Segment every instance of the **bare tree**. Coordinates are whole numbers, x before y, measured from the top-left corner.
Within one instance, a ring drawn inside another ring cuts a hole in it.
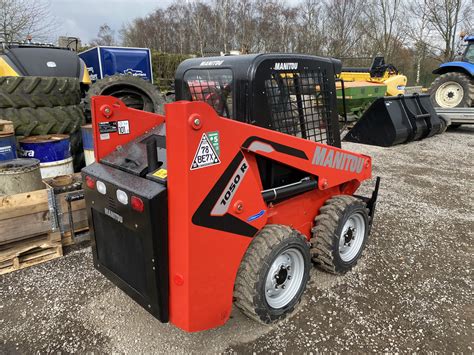
[[[328,54],[337,57],[347,57],[353,54],[353,49],[358,46],[360,38],[359,39],[361,12],[366,1],[360,0],[328,0],[326,3],[327,28],[326,29],[328,49]]]
[[[57,24],[55,19],[51,16],[50,7],[50,3],[46,0],[0,0],[0,39],[7,42],[18,41],[23,41],[31,36],[34,41],[43,41],[51,38],[52,33],[57,29]]]
[[[111,46],[116,44],[115,37],[115,31],[111,29],[109,25],[105,23],[105,24],[101,25],[98,32],[97,37],[97,38],[91,41],[91,45],[96,46]]]
[[[412,2],[405,4],[405,11],[411,24],[407,29],[410,38],[412,42],[407,44],[412,46],[415,52],[416,72],[416,77],[415,81],[416,85],[420,85],[421,74],[423,65],[432,45],[433,40],[431,35],[432,30],[429,24],[429,12],[430,0],[415,0]]]
[[[380,54],[384,55],[386,59],[390,61],[394,59],[398,59],[399,50],[405,40],[404,35],[404,30],[406,26],[402,4],[402,0],[371,0],[363,8],[364,15],[367,17],[362,24],[363,30],[363,36],[367,37],[366,45],[366,49],[372,52],[368,55]]]
[[[196,35],[195,39],[198,45],[198,50],[201,56],[205,55],[204,54],[204,47],[206,46],[208,37],[205,35],[208,24],[207,20],[209,19],[210,14],[210,10],[209,6],[205,3],[200,1],[189,2],[190,14],[190,21],[192,25],[192,28]]]
[[[131,46],[149,47],[156,51],[166,53],[203,55],[207,46],[223,52],[238,48],[243,53],[270,52],[294,52],[342,57],[346,65],[367,65],[370,58],[377,54],[383,54],[387,62],[393,64],[413,82],[426,85],[432,80],[431,72],[437,65],[435,57],[444,61],[445,47],[453,53],[454,38],[460,30],[471,31],[473,22],[472,0],[255,0],[175,0],[170,6],[158,8],[148,15],[134,20],[120,31],[124,44]],[[348,64],[347,57],[354,58],[354,63]],[[456,6],[459,2],[460,6],[456,19]],[[445,37],[451,39],[446,46]]]
[[[236,16],[238,23],[236,27],[236,39],[240,49],[241,53],[250,53],[255,45],[255,35],[256,21],[254,16],[255,12],[255,8],[254,1],[250,0],[238,0],[236,6],[237,7]]]
[[[324,35],[324,31],[323,27],[325,23],[325,17],[322,4],[319,0],[303,0],[298,8],[299,19],[298,20],[299,24],[297,33],[298,37],[297,51],[304,53],[323,54],[323,46],[326,40]]]
[[[175,15],[171,17],[171,21],[170,25],[175,29],[174,35],[176,36],[176,42],[177,48],[176,52],[182,54],[190,52],[189,41],[190,41],[189,30],[190,26],[189,21],[190,16],[189,13],[189,8],[182,4],[176,2],[175,4],[171,5],[169,9]]]
[[[472,0],[471,0],[471,4],[469,7],[469,0],[466,0],[467,4],[464,6],[463,17],[463,21],[461,22],[462,30],[464,33],[469,34],[473,34],[474,32],[474,12],[472,8],[474,7],[474,1]]]
[[[214,11],[216,14],[215,19],[216,17],[217,24],[214,29],[216,33],[220,47],[221,45],[226,54],[230,49],[229,45],[234,45],[232,32],[235,30],[233,26],[234,22],[233,19],[235,15],[235,11],[234,2],[231,0],[215,0]]]
[[[463,2],[463,0],[430,0],[430,5],[428,8],[428,20],[434,31],[441,37],[442,45],[439,49],[443,52],[440,58],[441,61],[446,61],[451,60],[454,56],[458,27],[463,21],[464,8],[469,6],[469,0]],[[472,13],[472,2],[467,10]]]

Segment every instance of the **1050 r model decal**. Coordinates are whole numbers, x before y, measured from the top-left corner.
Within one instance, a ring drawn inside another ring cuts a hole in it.
[[[193,224],[200,226],[249,237],[253,237],[258,231],[254,226],[228,213],[228,208],[248,169],[248,164],[242,152],[239,151],[194,214],[192,218]],[[254,136],[249,138],[241,145],[246,149],[254,142],[261,142],[268,145],[276,151],[303,159],[308,160],[307,156],[303,151],[261,138]]]
[[[241,163],[232,176],[217,202],[210,214],[214,216],[224,215],[228,211],[230,203],[238,189],[245,175],[248,170],[248,164],[245,158],[244,158]]]
[[[229,183],[237,170],[243,168],[242,164],[245,160],[242,152],[239,152],[232,161],[214,186],[196,211],[192,218],[192,222],[196,225],[219,230],[250,237],[254,236],[258,231],[258,229],[234,216],[226,212],[222,215],[213,215],[212,212],[215,206],[222,202],[221,196],[225,195],[229,191],[228,188]],[[226,202],[229,204],[231,200],[230,195]],[[242,182],[240,178],[239,183]],[[247,167],[243,170],[246,171]]]

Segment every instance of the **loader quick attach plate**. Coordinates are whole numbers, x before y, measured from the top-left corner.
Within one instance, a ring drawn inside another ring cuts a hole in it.
[[[169,309],[168,300],[169,287],[168,280],[168,214],[167,189],[164,184],[157,183],[103,164],[93,164],[83,169],[83,177],[88,176],[105,184],[106,190],[105,194],[101,194],[96,188],[91,189],[84,182],[87,208],[92,240],[94,266],[111,281],[119,287],[144,308],[162,322],[167,322]],[[145,206],[142,213],[131,208],[131,200],[133,196],[140,198]],[[127,195],[128,200],[126,205],[120,202],[117,197],[117,190],[121,190]]]

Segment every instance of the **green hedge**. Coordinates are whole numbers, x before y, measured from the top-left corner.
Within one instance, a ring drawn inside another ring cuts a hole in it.
[[[170,89],[171,85],[174,81],[175,72],[179,64],[186,59],[191,58],[193,55],[173,54],[167,53],[163,53],[152,51],[152,60],[154,81],[155,85],[159,86],[161,90],[165,91]]]

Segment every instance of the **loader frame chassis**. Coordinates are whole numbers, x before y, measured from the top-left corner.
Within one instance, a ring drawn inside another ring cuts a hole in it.
[[[167,204],[160,207],[167,210],[169,321],[186,331],[198,331],[219,326],[225,323],[230,316],[235,276],[243,256],[255,234],[267,224],[282,224],[291,226],[310,239],[314,218],[325,201],[333,196],[343,194],[352,195],[363,180],[371,178],[371,159],[367,156],[218,116],[211,106],[202,102],[178,102],[165,105],[165,117],[128,108],[117,99],[110,97],[96,97],[92,99],[95,154],[97,163],[84,169],[83,176],[94,176],[94,169],[106,163],[105,158],[119,146],[124,146],[135,139],[140,145],[140,136],[153,130],[166,131],[167,188]],[[266,202],[262,196],[263,188],[259,158],[294,169],[312,184],[310,190],[302,190],[279,201]],[[202,140],[210,132],[219,132],[220,148],[219,163],[193,169],[192,164]],[[127,120],[131,131],[127,134],[110,133],[107,137],[101,136],[99,129],[100,124]],[[112,178],[107,175],[128,174],[122,171],[113,172],[109,171],[99,177],[107,182]],[[91,225],[94,244],[103,236]],[[133,223],[135,217],[131,214],[123,216],[123,223]],[[85,194],[89,213],[96,207]],[[376,192],[371,199],[375,206]],[[156,223],[151,216],[148,223]],[[117,286],[125,287],[115,279]]]

